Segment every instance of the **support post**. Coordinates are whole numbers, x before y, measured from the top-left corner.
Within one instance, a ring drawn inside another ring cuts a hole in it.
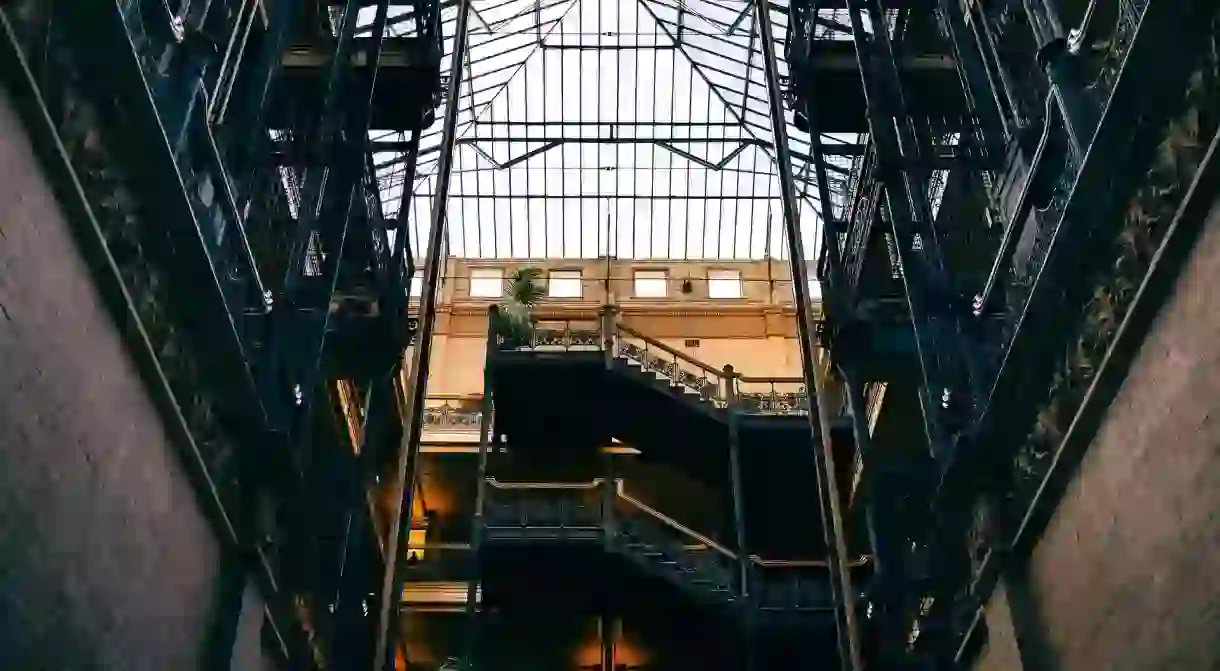
[[[457,109],[463,71],[462,64],[468,41],[468,23],[471,0],[457,0],[454,48],[451,58],[449,82],[438,162],[437,180],[427,245],[425,249],[420,307],[420,322],[414,354],[405,389],[405,407],[403,413],[403,437],[396,467],[396,488],[402,495],[392,517],[388,532],[385,568],[382,584],[375,652],[374,670],[394,669],[393,648],[389,643],[392,623],[396,620],[397,605],[401,591],[397,562],[403,528],[409,528],[414,488],[406,485],[413,482],[419,450],[419,439],[428,372],[430,367],[431,337],[436,321],[437,289],[441,268],[445,262],[442,253],[457,127]]]
[[[726,364],[723,369],[726,386],[729,467],[734,513],[734,530],[737,549],[738,568],[739,572],[738,583],[743,602],[748,602],[750,596],[749,561],[746,539],[743,492],[740,458],[739,405],[737,395],[737,376],[732,365]]]
[[[467,631],[461,669],[471,670],[477,642],[481,613],[480,594],[481,577],[478,570],[478,558],[485,530],[485,515],[489,453],[494,413],[493,384],[494,357],[497,350],[495,343],[495,319],[499,307],[493,304],[489,309],[483,384],[479,448],[476,487],[476,500],[473,518],[471,544],[471,554],[475,568],[468,582],[466,596]]]
[[[599,310],[600,326],[600,333],[606,370],[611,368],[615,354],[615,334],[618,309],[616,305],[606,304]]]
[[[601,667],[603,671],[615,671],[615,652],[616,620],[613,616],[606,613],[602,613],[599,620],[599,628],[602,658]]]
[[[770,15],[770,3],[755,3],[754,7],[763,56],[771,120],[773,128],[775,155],[780,182],[785,228],[787,236],[796,304],[797,321],[806,389],[814,392],[818,400],[816,416],[810,412],[811,433],[815,443],[822,443],[814,451],[823,526],[828,554],[840,660],[843,669],[858,671],[862,668],[856,625],[854,600],[846,565],[846,553],[829,428],[815,339],[816,333],[811,312],[807,266],[797,212],[797,195],[792,172],[785,117],[782,105],[783,92],[779,82],[778,67]]]
[[[1087,95],[1084,84],[1076,74],[1077,57],[1069,50],[1067,33],[1062,24],[1058,0],[1023,0],[1023,4],[1039,48],[1037,55],[1038,62],[1047,75],[1054,98],[1061,111],[1075,161],[1081,161],[1097,129],[1099,112],[1097,106]]]
[[[601,506],[603,531],[607,542],[613,542],[617,535],[617,530],[614,506],[617,496],[617,484],[614,454],[604,451],[602,455],[603,465],[603,481],[601,489]]]
[[[871,436],[865,386],[858,373],[850,369],[842,369],[849,411],[852,421],[853,438],[863,461],[862,485],[865,490],[864,504],[869,545],[872,555],[873,566],[871,582],[874,589],[883,581],[903,582],[905,576],[903,542],[896,532],[903,525],[894,505],[883,507],[883,503],[896,499],[883,484],[884,476],[881,466],[870,450]],[[871,618],[885,626],[901,626],[901,613],[892,612],[887,603],[874,603]]]

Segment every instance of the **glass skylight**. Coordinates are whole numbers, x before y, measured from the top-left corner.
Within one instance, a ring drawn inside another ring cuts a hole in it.
[[[473,0],[469,24],[469,44],[459,91],[458,129],[446,233],[447,253],[466,258],[533,258],[754,259],[787,257],[767,91],[754,4],[741,0]],[[444,112],[443,105],[434,124],[423,132],[417,173],[409,186],[404,156],[410,134],[376,129],[370,133],[385,215],[399,217],[405,188],[413,194],[405,213],[416,253],[421,253],[430,222]],[[815,260],[821,240],[821,221],[808,134],[797,129],[789,109],[785,114],[799,196],[799,216],[806,260]],[[839,215],[857,157],[826,156],[833,206]],[[769,3],[781,79],[786,77],[787,0]],[[446,40],[441,73],[448,73],[453,50],[457,3],[449,2],[442,15]],[[819,39],[845,39],[846,18],[819,14]],[[389,35],[403,35],[414,27],[408,6],[391,7]],[[822,145],[861,143],[856,135],[822,135]],[[373,7],[365,9],[360,20],[371,23]]]

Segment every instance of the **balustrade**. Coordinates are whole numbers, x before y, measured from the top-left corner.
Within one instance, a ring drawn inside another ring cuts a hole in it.
[[[485,517],[489,540],[569,539],[602,542],[644,567],[700,595],[716,599],[727,605],[739,604],[742,591],[739,555],[719,542],[684,525],[625,492],[623,480],[611,482],[599,478],[588,483],[505,483],[490,479]],[[749,602],[762,611],[790,613],[829,611],[833,608],[826,573],[826,562],[814,560],[768,560],[752,555],[746,558],[751,583],[758,585]],[[607,509],[603,488],[613,486],[612,509]],[[863,567],[870,562],[867,556],[853,560],[852,567]],[[588,533],[596,527],[597,535]]]
[[[615,319],[603,325],[584,318],[562,319],[541,318],[525,343],[502,339],[499,349],[517,351],[573,350],[606,351],[615,359],[656,376],[662,382],[683,390],[700,399],[722,409],[728,409],[732,400],[735,410],[746,414],[767,415],[803,415],[809,412],[809,400],[802,377],[755,377],[739,375],[730,369],[719,369],[646,335]]]
[[[483,422],[481,403],[481,397],[460,397],[429,396],[425,400],[422,422],[425,430],[444,431],[477,431]]]

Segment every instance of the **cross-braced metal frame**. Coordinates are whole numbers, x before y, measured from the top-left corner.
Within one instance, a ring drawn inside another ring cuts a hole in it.
[[[450,83],[458,118],[445,245],[451,255],[474,258],[587,258],[752,259],[787,258],[762,46],[752,4],[743,0],[633,0],[477,0],[471,8],[467,49],[460,54],[460,79]],[[412,239],[424,240],[438,186],[442,137],[439,124],[421,133],[417,162],[410,161],[408,131],[372,130],[372,149],[387,215],[406,218]],[[806,258],[814,259],[822,237],[809,137],[789,110],[785,113]],[[834,206],[840,209],[865,146],[856,133],[828,133],[819,138]],[[785,2],[768,4],[777,54],[785,54],[788,13]],[[442,16],[445,37],[444,64],[454,59],[458,4],[449,2]],[[391,19],[387,35],[409,34],[409,8],[398,8],[402,20]],[[826,20],[823,28],[849,40],[844,24]],[[786,81],[789,69],[781,57],[776,76]]]
[[[417,463],[420,420],[441,267],[449,255],[480,258],[541,258],[746,259],[783,258],[791,261],[807,387],[820,387],[809,277],[823,244],[822,211],[828,207],[840,217],[866,147],[860,134],[834,133],[811,138],[785,95],[788,66],[784,60],[788,15],[786,4],[725,0],[612,2],[608,0],[457,0],[443,10],[444,66],[448,71],[442,124],[415,137],[403,131],[370,131],[371,149],[386,214],[405,222],[423,262],[419,339],[408,374],[406,424],[397,477],[405,498],[390,529],[394,539],[410,524],[412,474]],[[810,416],[824,526],[831,549],[841,657],[845,668],[859,668],[859,653],[845,565],[845,551],[824,412]],[[402,587],[396,564],[398,543],[391,541],[383,587],[377,653],[378,664],[392,663],[393,604]],[[828,15],[819,22],[821,32],[849,40],[845,24]]]

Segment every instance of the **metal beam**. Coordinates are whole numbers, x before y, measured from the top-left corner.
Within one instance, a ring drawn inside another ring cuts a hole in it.
[[[773,200],[775,196],[763,195],[724,195],[718,196],[708,195],[700,196],[661,194],[590,194],[584,195],[554,194],[468,194],[457,193],[451,196],[456,199],[471,200],[594,200],[598,199],[617,200],[693,201],[744,200],[748,201],[759,200]],[[424,197],[435,196],[435,194],[416,194]]]
[[[390,644],[391,628],[397,617],[397,604],[401,596],[401,582],[398,569],[398,556],[404,528],[409,529],[414,491],[413,483],[419,451],[419,439],[430,360],[432,333],[436,324],[437,291],[441,268],[445,262],[443,247],[454,148],[457,135],[457,103],[463,71],[463,55],[467,48],[471,0],[458,0],[454,51],[451,60],[440,156],[428,243],[425,249],[420,307],[420,322],[414,354],[404,390],[403,435],[396,466],[394,490],[400,493],[399,504],[394,510],[388,532],[374,660],[374,671],[394,670],[393,648]]]
[[[782,105],[783,90],[780,84],[770,16],[765,4],[757,3],[756,10],[771,116],[785,227],[787,234],[805,386],[816,393],[817,413],[809,415],[813,440],[821,445],[814,448],[823,530],[826,543],[841,668],[850,671],[860,671],[862,667],[855,617],[855,601],[847,568],[847,555],[836,480],[836,473],[822,373],[817,355],[814,320],[811,311],[808,278],[808,265],[805,260],[797,209],[797,194],[789,152],[786,121]]]

